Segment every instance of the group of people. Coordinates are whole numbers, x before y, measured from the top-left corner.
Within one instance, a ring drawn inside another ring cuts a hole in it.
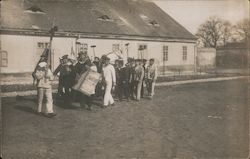
[[[101,58],[95,57],[92,62],[87,53],[81,52],[78,55],[77,60],[73,60],[68,57],[68,55],[65,55],[60,58],[60,64],[53,73],[45,60],[40,60],[33,74],[34,78],[36,81],[38,96],[38,113],[42,115],[42,107],[44,96],[46,99],[46,111],[45,115],[49,117],[53,117],[56,115],[53,109],[52,86],[52,81],[54,77],[59,76],[58,94],[63,99],[65,104],[69,105],[74,102],[79,102],[81,107],[85,107],[90,111],[94,99],[103,99],[102,105],[103,109],[109,106],[113,106],[115,103],[114,97],[121,101],[125,99],[126,101],[134,100],[139,101],[146,96],[146,91],[149,99],[152,99],[154,95],[154,88],[157,77],[157,68],[154,59],[150,59],[149,62],[145,59],[138,59],[128,58],[125,65],[123,59],[117,59],[114,64],[111,64],[109,56],[103,55]],[[74,89],[73,88],[79,81],[82,75],[89,71],[89,70],[97,72],[102,76],[96,85],[94,94],[88,95]]]

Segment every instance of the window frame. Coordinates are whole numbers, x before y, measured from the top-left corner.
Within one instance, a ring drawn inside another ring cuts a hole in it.
[[[141,43],[139,44],[138,45],[138,50],[137,48],[138,52],[138,57],[139,59],[142,58],[144,59],[147,58],[148,48],[148,44],[146,43]],[[143,46],[143,50],[140,50],[141,46]],[[145,50],[147,51],[144,51]]]
[[[188,58],[187,57],[188,53],[187,48],[187,46],[182,46],[182,59],[183,61],[187,61]]]
[[[169,60],[169,46],[167,45],[163,45],[162,49],[163,55],[163,60],[164,62]]]
[[[0,58],[1,62],[0,63],[0,67],[8,67],[8,52],[3,50],[1,50],[0,53]],[[5,57],[3,59],[3,53],[5,53]],[[3,61],[5,61],[5,65],[4,65]]]
[[[85,42],[81,43],[83,42],[77,42],[76,45],[77,53],[82,52],[80,51],[84,52],[88,52],[88,43],[83,43]]]
[[[44,49],[49,47],[49,42],[37,42],[37,49]],[[42,46],[39,46],[40,45]]]
[[[121,50],[120,49],[120,44],[118,43],[114,43],[116,44],[112,44],[112,50],[113,52]]]

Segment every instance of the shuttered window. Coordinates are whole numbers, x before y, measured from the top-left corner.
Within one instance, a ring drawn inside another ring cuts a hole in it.
[[[183,46],[183,53],[182,58],[185,62],[187,59],[187,46]]]
[[[1,61],[0,66],[3,67],[7,67],[8,65],[8,55],[7,51],[0,51],[0,59]]]
[[[169,46],[165,45],[163,47],[163,61],[168,61],[168,47]]]

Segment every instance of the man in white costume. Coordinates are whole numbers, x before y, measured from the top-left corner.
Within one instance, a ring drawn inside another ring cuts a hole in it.
[[[111,91],[114,90],[114,89],[116,85],[116,76],[114,67],[110,64],[110,57],[109,59],[106,55],[104,58],[104,65],[102,69],[104,84],[105,82],[105,89],[104,102],[103,104],[104,108],[108,106],[110,104],[112,107],[114,104],[114,100],[112,96]]]
[[[147,87],[150,98],[151,99],[152,99],[155,93],[155,84],[158,76],[158,72],[157,67],[155,63],[155,60],[154,59],[150,59],[149,62],[149,64],[146,71],[147,72],[146,75],[147,73],[146,79],[147,77]]]

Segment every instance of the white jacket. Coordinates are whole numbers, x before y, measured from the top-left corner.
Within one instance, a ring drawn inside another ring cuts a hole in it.
[[[106,82],[111,82],[116,83],[116,76],[114,67],[110,64],[106,66],[104,66],[102,72],[103,70],[103,76]]]

